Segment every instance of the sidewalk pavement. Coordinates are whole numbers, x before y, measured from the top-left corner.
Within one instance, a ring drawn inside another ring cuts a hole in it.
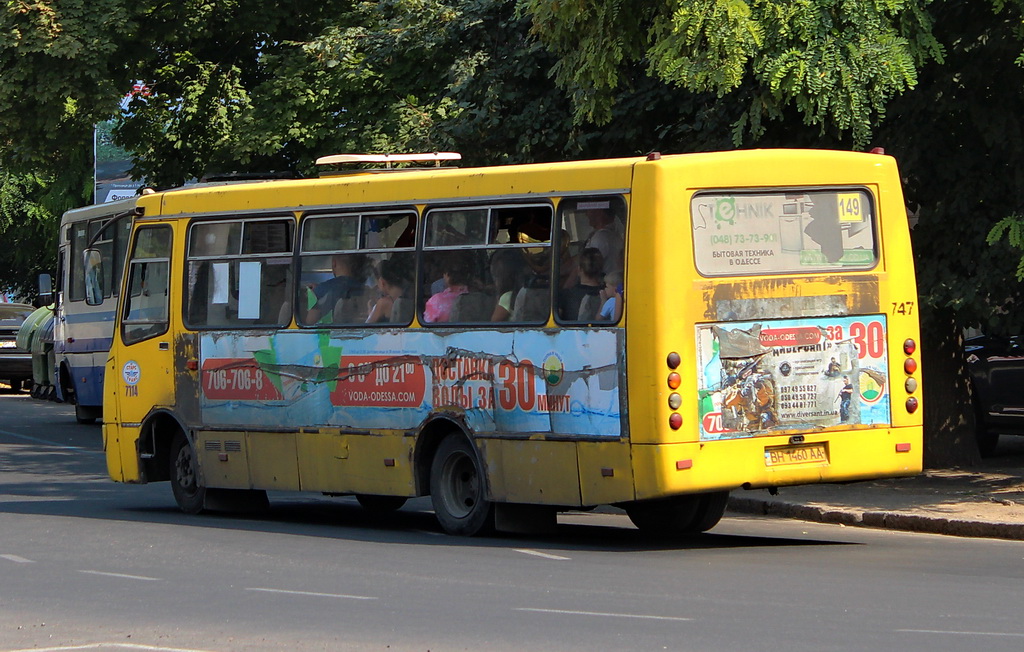
[[[767,490],[733,491],[728,507],[729,511],[787,517],[819,522],[951,535],[1024,540],[1024,437],[1007,437],[1003,436],[996,457],[985,459],[980,467],[972,469],[927,470],[916,477],[859,482],[840,485],[826,484],[779,488],[777,495],[771,496]]]

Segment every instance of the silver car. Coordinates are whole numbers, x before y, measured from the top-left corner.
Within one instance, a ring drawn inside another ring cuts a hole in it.
[[[10,385],[12,391],[20,391],[25,386],[30,384],[32,379],[32,361],[30,351],[18,348],[16,340],[19,329],[22,324],[35,309],[32,305],[12,303],[0,303],[0,382],[4,382]]]

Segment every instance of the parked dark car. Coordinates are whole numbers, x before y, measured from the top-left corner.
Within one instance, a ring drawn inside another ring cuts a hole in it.
[[[31,383],[32,375],[32,365],[31,352],[17,347],[16,339],[20,327],[25,320],[36,309],[31,305],[11,303],[0,303],[0,381],[10,384],[13,391],[20,391],[24,385]]]
[[[1024,435],[1024,338],[1012,337],[995,337],[983,335],[966,339],[965,355],[973,387],[973,398],[977,421],[977,437],[979,449],[982,455],[991,455],[995,450],[1000,434]]]

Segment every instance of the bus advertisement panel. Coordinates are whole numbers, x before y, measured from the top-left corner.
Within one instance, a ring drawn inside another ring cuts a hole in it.
[[[889,369],[886,348],[886,315],[775,320],[764,322],[737,322],[697,325],[698,381],[702,441],[771,434],[780,431],[806,431],[839,426],[866,425],[886,425],[890,423],[890,404],[887,384]]]
[[[619,330],[567,330],[555,333],[476,330],[446,335],[421,331],[387,331],[372,338],[347,336],[338,331],[280,331],[266,336],[237,333],[202,334],[201,341],[201,410],[205,425],[242,427],[255,422],[268,426],[344,426],[356,423],[365,428],[414,429],[434,410],[448,406],[463,411],[467,424],[478,433],[541,433],[619,438],[621,411],[616,353],[621,347]]]

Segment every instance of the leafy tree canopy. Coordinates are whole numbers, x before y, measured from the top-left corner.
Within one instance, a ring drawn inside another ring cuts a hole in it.
[[[806,124],[839,132],[850,132],[855,143],[863,147],[870,139],[873,125],[885,116],[888,101],[916,85],[918,67],[929,60],[942,58],[942,46],[933,36],[927,0],[667,0],[655,3],[637,3],[626,0],[561,1],[519,0],[523,11],[532,17],[534,32],[562,57],[554,69],[556,79],[573,97],[575,115],[606,123],[620,89],[630,83],[623,70],[642,61],[651,75],[674,87],[693,92],[711,92],[746,106],[733,125],[735,144],[764,135],[766,121],[783,119],[788,108],[796,107]]]

